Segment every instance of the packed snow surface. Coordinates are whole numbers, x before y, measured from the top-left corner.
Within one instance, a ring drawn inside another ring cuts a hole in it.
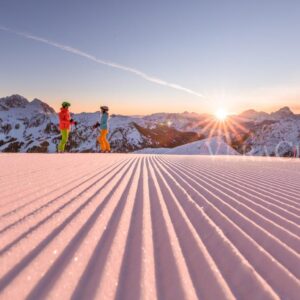
[[[0,154],[0,177],[1,196],[0,205],[0,299],[161,299],[165,300],[200,299],[299,299],[300,291],[300,196],[300,164],[297,160],[273,158],[257,158],[237,156],[210,156],[107,154]]]

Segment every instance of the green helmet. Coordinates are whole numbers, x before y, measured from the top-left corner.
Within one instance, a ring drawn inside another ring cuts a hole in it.
[[[66,108],[64,107],[70,107],[71,105],[69,102],[65,101],[62,103],[62,107]]]

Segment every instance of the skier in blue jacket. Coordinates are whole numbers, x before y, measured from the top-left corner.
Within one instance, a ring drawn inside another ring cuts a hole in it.
[[[108,112],[109,108],[106,106],[102,106],[100,107],[101,111],[101,119],[100,123],[98,122],[92,127],[97,128],[100,126],[100,134],[98,138],[97,139],[99,143],[101,148],[101,152],[108,153],[110,152],[110,145],[108,141],[107,142],[108,126],[108,122],[109,116]]]

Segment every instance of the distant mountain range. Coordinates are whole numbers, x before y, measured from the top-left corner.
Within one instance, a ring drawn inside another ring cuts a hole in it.
[[[196,154],[202,143],[194,142],[206,139],[205,143],[215,144],[218,135],[218,141],[222,140],[222,149],[232,149],[228,152],[236,154],[292,156],[296,147],[300,145],[300,116],[293,113],[287,106],[277,111],[270,114],[253,110],[246,111],[239,115],[230,116],[225,124],[218,123],[213,116],[206,114],[188,113],[160,113],[144,116],[133,116],[111,115],[109,126],[109,138],[114,152],[132,152],[147,148],[156,150],[144,150],[153,153],[163,152],[176,153],[179,148],[181,154]],[[57,114],[54,109],[44,102],[37,99],[30,101],[19,95],[13,95],[8,97],[0,98],[0,152],[56,152],[56,148],[60,138]],[[91,127],[100,119],[99,112],[87,113],[73,114],[72,116],[78,123],[77,127],[72,129],[68,150],[72,152],[95,152],[99,151],[96,139],[98,132]],[[210,149],[215,149],[213,145]]]
[[[208,138],[183,145],[172,148],[146,148],[139,150],[135,151],[135,153],[140,154],[159,154],[190,155],[239,155],[238,152],[228,145],[224,137],[217,136],[217,137]]]

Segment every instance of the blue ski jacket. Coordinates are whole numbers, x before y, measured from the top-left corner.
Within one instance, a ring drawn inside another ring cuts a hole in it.
[[[105,111],[105,113],[102,113],[100,124],[100,129],[108,129],[108,115]]]

